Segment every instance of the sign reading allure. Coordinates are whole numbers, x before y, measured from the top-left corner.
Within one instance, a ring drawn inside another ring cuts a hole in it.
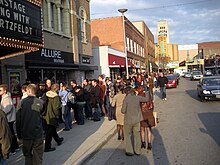
[[[21,41],[25,41],[35,43],[41,44],[43,43],[42,38],[42,28],[41,11],[41,7],[30,2],[26,0],[0,0],[0,37],[4,37],[12,39],[16,39]]]
[[[45,62],[49,64],[51,63],[64,64],[73,64],[73,55],[72,53],[64,52],[63,51],[50,49],[43,48],[38,51],[33,52],[25,55],[25,60],[28,61],[33,62],[38,62],[40,63]]]

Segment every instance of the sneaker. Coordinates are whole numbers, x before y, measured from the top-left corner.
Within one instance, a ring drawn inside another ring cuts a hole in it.
[[[165,101],[168,99],[164,98]]]

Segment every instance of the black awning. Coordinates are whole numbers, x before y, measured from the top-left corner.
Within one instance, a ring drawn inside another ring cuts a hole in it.
[[[67,63],[56,63],[40,62],[42,63],[31,61],[33,62],[27,62],[26,60],[26,67],[29,68],[38,68],[45,69],[43,68],[48,69],[56,69],[71,70],[75,70],[79,69],[79,65],[75,64]]]
[[[98,66],[90,65],[79,65],[79,69],[82,70],[86,70],[84,71],[89,70],[98,70]]]
[[[179,66],[186,66],[186,61],[185,60],[181,62],[180,61]]]
[[[33,68],[50,69],[54,69],[71,70],[98,70],[98,66],[90,65],[84,65],[69,63],[57,63],[41,62],[42,63],[32,61],[30,62],[31,61],[26,61],[26,64],[27,68]]]

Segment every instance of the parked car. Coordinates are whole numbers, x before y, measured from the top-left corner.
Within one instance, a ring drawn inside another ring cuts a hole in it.
[[[200,80],[203,76],[202,72],[200,71],[193,71],[192,70],[190,79],[193,80]]]
[[[168,84],[166,84],[166,88],[176,88],[177,86],[177,80],[173,74],[170,74],[165,76],[168,78]]]
[[[207,100],[216,99],[220,100],[220,76],[209,76],[207,77],[203,77],[200,81],[197,86],[197,89],[198,97],[200,97],[201,101]]]
[[[186,78],[190,78],[191,77],[191,73],[189,72],[185,72],[183,77]]]
[[[206,70],[204,75],[207,76],[212,76],[212,74],[211,70]]]

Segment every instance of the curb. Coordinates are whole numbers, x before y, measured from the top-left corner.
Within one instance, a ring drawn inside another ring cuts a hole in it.
[[[89,140],[83,143],[77,150],[64,164],[65,165],[82,165],[84,164],[101,149],[101,147],[107,143],[116,133],[117,132],[116,127],[115,121],[113,120],[111,121],[106,121],[106,122],[99,131],[87,138],[90,139],[90,140]],[[106,129],[107,130],[106,132],[102,129]],[[91,139],[93,139],[92,141],[96,141],[95,142],[91,142],[91,141]],[[104,135],[103,133],[104,131]]]

